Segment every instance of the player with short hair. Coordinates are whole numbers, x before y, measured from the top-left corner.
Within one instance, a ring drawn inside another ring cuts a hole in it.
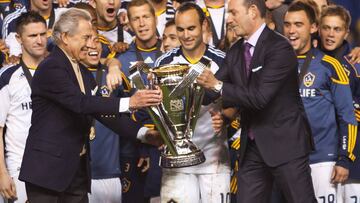
[[[165,27],[162,38],[162,45],[164,52],[167,52],[174,48],[178,47],[180,46],[180,42],[177,35],[176,30],[175,22],[174,19],[170,19],[165,25]]]
[[[349,84],[349,79],[340,62],[334,58],[311,46],[311,34],[317,31],[317,22],[314,9],[308,4],[301,2],[296,2],[291,4],[284,18],[284,33],[297,53],[298,57],[298,61],[300,93],[311,128],[315,144],[315,151],[310,154],[310,161],[311,173],[315,194],[318,201],[337,202],[337,183],[343,183],[347,180],[349,172],[349,166],[355,159],[354,150],[357,132],[357,123],[355,119],[351,92]]]
[[[29,11],[33,11],[37,12],[46,20],[48,31],[47,36],[50,37],[52,32],[52,28],[55,22],[63,12],[64,12],[68,9],[64,8],[58,8],[53,5],[53,0],[46,1],[40,0],[30,0],[30,3],[27,5],[25,5],[20,9],[14,11],[8,15],[6,17],[3,22],[2,33],[3,38],[9,48],[9,56],[19,56],[21,53],[21,48],[15,36],[16,34],[16,20],[21,14]]]
[[[28,134],[29,128],[31,124],[32,104],[30,96],[31,92],[30,86],[32,77],[38,64],[44,59],[46,50],[47,34],[46,21],[37,13],[32,11],[22,14],[17,18],[16,25],[16,38],[21,45],[22,53],[20,63],[16,65],[11,65],[2,69],[0,75],[0,157],[0,192],[3,197],[7,199],[15,200],[15,202],[24,203],[27,199],[24,182],[19,181],[18,177],[23,156],[26,141]],[[3,130],[6,126],[6,131]]]
[[[353,97],[353,102],[356,114],[356,118],[359,126],[360,116],[360,65],[359,63],[351,64],[350,59],[347,55],[350,53],[351,48],[346,39],[349,33],[349,30],[351,19],[349,12],[344,7],[337,5],[331,5],[323,9],[320,19],[320,25],[319,32],[321,41],[320,46],[321,50],[327,54],[337,59],[343,66],[350,79],[350,85]],[[360,201],[360,163],[359,159],[355,159],[354,163],[349,165],[349,178],[342,187],[343,192],[337,196],[344,199],[345,202],[349,202]],[[355,156],[358,158],[360,155],[359,139],[356,139],[356,143],[354,151]]]

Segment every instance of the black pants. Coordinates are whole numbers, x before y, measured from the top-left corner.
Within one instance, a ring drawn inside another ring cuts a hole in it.
[[[27,182],[25,183],[27,196],[30,203],[88,203],[88,195],[89,181],[87,171],[86,169],[87,165],[86,160],[86,156],[83,156],[80,160],[80,164],[75,176],[68,188],[63,192],[58,192],[41,187],[35,185]]]
[[[238,176],[238,186],[237,203],[248,203],[252,202],[261,203],[265,203],[270,202],[273,184],[275,182],[283,194],[287,203],[316,203],[312,182],[308,156],[300,157],[278,166],[274,167],[270,167],[264,162],[256,145],[255,141],[249,141],[247,147],[242,165],[240,166]]]

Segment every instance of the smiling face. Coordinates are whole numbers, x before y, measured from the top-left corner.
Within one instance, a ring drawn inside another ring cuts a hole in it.
[[[129,15],[129,22],[132,29],[135,33],[137,39],[142,42],[145,43],[156,38],[156,19],[155,15],[151,12],[151,8],[149,4],[144,4],[140,6],[133,6],[128,9]]]
[[[346,25],[344,21],[338,16],[326,16],[321,19],[321,20],[319,32],[321,40],[322,46],[324,48],[329,51],[332,51],[341,46],[343,42],[346,38],[349,33],[349,31],[346,27]]]
[[[118,11],[121,5],[121,1],[119,0],[93,0],[92,5],[95,7],[98,19],[97,18],[98,22],[97,22],[99,26],[104,26],[116,24],[116,19]]]
[[[77,29],[73,34],[67,33],[62,33],[62,40],[65,45],[65,49],[66,49],[68,54],[72,57],[78,61],[81,61],[85,59],[88,53],[89,48],[94,47],[93,42],[91,37],[93,36],[93,28],[90,21],[80,19],[78,23],[78,25]]]
[[[88,47],[88,51],[86,56],[82,62],[88,67],[95,67],[99,64],[101,56],[102,48],[100,40],[99,42],[98,34],[95,29],[94,31],[93,29],[92,35],[90,40],[92,41],[91,47]]]
[[[296,11],[292,12],[287,12],[284,19],[284,35],[289,39],[290,43],[294,49],[297,53],[298,54],[303,54],[310,50],[311,46],[311,34],[316,32],[317,31],[317,27],[315,23],[311,23],[306,14],[305,11]]]
[[[176,13],[175,22],[176,27],[177,35],[184,51],[193,51],[197,49],[203,41],[203,26],[205,26],[200,23],[200,18],[196,10],[195,9],[191,9],[183,12],[178,12]]]

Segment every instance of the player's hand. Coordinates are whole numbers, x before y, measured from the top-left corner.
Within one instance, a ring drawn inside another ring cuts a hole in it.
[[[266,7],[271,10],[274,9],[275,9],[281,6],[284,1],[285,0],[267,0],[266,2],[265,0]]]
[[[145,107],[154,106],[159,105],[162,101],[162,92],[160,88],[158,87],[157,86],[155,90],[146,89],[142,90],[137,90],[135,93],[135,94],[130,97],[129,107],[133,110]]]
[[[150,157],[141,157],[138,162],[137,166],[138,168],[142,168],[141,171],[143,173],[147,171],[148,171],[148,170],[150,167]]]
[[[223,116],[222,116],[221,112],[213,110],[212,108],[209,112],[210,112],[212,120],[212,126],[216,134],[220,133],[222,129],[224,122]]]
[[[350,58],[350,63],[354,64],[356,63],[360,63],[360,47],[355,47],[355,49],[354,47],[348,55]]]
[[[15,184],[13,180],[9,175],[7,172],[0,174],[0,194],[6,199],[16,199],[17,197],[16,193],[16,189]]]
[[[129,44],[122,42],[118,42],[114,43],[111,47],[111,52],[123,53],[124,52],[128,50],[129,48]]]
[[[69,5],[70,1],[68,0],[58,0],[58,3],[59,7],[67,7]]]
[[[0,52],[4,53],[8,53],[9,51],[9,49],[6,45],[4,40],[0,39]]]
[[[219,82],[215,77],[213,73],[212,73],[210,69],[206,68],[205,68],[202,74],[197,77],[197,83],[204,87],[204,88],[209,89],[213,89],[218,82]]]
[[[112,91],[122,84],[121,69],[121,63],[116,59],[107,59],[105,63],[105,64],[108,68],[108,73],[106,76],[106,83],[109,90]]]
[[[332,175],[331,178],[331,183],[343,183],[348,179],[349,171],[349,170],[343,167],[335,165],[333,169]]]
[[[161,137],[159,132],[156,130],[149,129],[146,133],[145,136],[145,142],[148,144],[158,147],[163,145],[163,141]]]
[[[7,62],[6,60],[5,64],[19,64],[20,62],[20,57],[19,56],[15,56],[11,55],[13,56],[8,57]]]

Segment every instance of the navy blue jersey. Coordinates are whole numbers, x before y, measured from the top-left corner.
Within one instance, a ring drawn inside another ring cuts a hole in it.
[[[161,170],[158,164],[159,162],[159,152],[156,147],[149,146],[144,144],[136,143],[132,141],[122,140],[121,143],[121,156],[125,159],[130,157],[134,158],[145,157],[150,157],[150,167],[148,171],[144,182],[141,187],[131,189],[133,190],[127,194],[123,193],[123,201],[131,199],[135,197],[133,195],[137,193],[141,195],[143,191],[144,197],[160,196]],[[129,68],[138,61],[142,61],[151,67],[154,67],[154,63],[157,57],[161,55],[160,48],[160,41],[158,41],[157,46],[146,50],[136,47],[134,40],[129,46],[128,50],[117,57],[122,64],[122,70],[126,76],[129,76]],[[132,118],[141,123],[145,126],[149,128],[153,128],[153,124],[148,114],[143,110],[139,110],[133,114]],[[121,179],[127,178],[129,181],[133,181],[134,186],[139,185],[142,174],[140,173],[136,173],[131,176],[125,177]],[[146,83],[147,81],[147,77],[144,73],[143,78]],[[140,181],[135,184],[136,180]]]
[[[354,110],[352,102],[352,97],[349,82],[349,78],[338,60],[330,56],[326,55],[318,49],[312,49],[312,59],[306,72],[301,82],[299,91],[303,101],[306,113],[310,123],[316,150],[310,156],[310,162],[315,163],[329,161],[337,161],[337,164],[347,168],[350,161],[355,161],[354,149],[357,130],[357,123],[355,119]],[[298,56],[299,67],[300,72],[304,63],[306,56]]]
[[[129,45],[129,49],[125,52],[118,55],[117,58],[122,64],[122,71],[128,78],[129,74],[129,68],[138,61],[143,61],[152,68],[156,59],[160,54],[159,48],[155,47],[149,50],[137,49],[134,41]],[[139,143],[134,143],[133,141],[123,140],[121,143],[121,152],[122,156],[133,157],[138,157],[140,153],[147,154],[147,149],[143,150],[143,147],[140,147]],[[153,125],[148,125],[151,123],[150,118],[144,111],[140,111],[135,113],[132,117],[137,121],[141,122],[147,127],[153,127]],[[147,81],[147,77],[144,73],[143,77],[144,81]],[[137,53],[140,54],[140,59],[137,55]]]
[[[91,171],[92,179],[104,179],[109,178],[120,177],[120,140],[118,135],[98,121],[94,121],[95,131],[95,137],[90,137],[90,141]],[[98,73],[99,75],[98,69],[101,69],[102,75],[99,82],[97,81],[98,88],[96,94],[103,97],[114,97],[118,95],[118,90],[113,91],[111,94],[106,85],[106,76],[107,72],[105,68],[100,66],[93,69],[89,68],[96,79]],[[105,116],[111,116],[110,114]]]
[[[332,51],[325,51],[325,53],[329,55],[334,57],[340,61],[344,68],[350,80],[350,85],[352,93],[353,99],[353,103],[355,110],[355,116],[359,127],[360,117],[360,64],[351,64],[348,59],[346,55],[349,53],[351,49],[348,42],[344,41],[342,45],[338,48]],[[354,179],[360,179],[360,160],[358,159],[360,155],[360,140],[356,139],[355,149],[354,150],[354,154],[357,158],[354,163],[350,165],[349,170],[350,168],[349,178]],[[360,134],[358,130],[356,137]]]

